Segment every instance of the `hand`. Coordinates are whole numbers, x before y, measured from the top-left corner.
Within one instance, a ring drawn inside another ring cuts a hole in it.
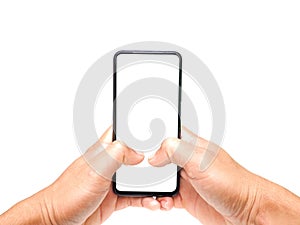
[[[197,136],[184,128],[189,140],[194,140],[194,144],[174,138],[170,138],[164,141],[160,148],[153,157],[149,159],[149,163],[155,166],[163,166],[169,163],[175,163],[183,168],[181,172],[179,195],[173,198],[172,206],[179,208],[184,208],[192,215],[204,224],[300,224],[300,198],[280,186],[251,173],[237,163],[221,148]],[[205,171],[201,170],[200,165],[204,158],[206,151],[210,151],[215,157],[210,166]]]
[[[51,185],[33,196],[17,204],[0,217],[0,224],[27,224],[77,225],[81,224],[90,225],[102,224],[114,211],[125,208],[129,206],[140,207],[144,207],[153,210],[160,209],[169,210],[173,204],[166,204],[166,202],[172,202],[172,198],[161,198],[157,200],[150,197],[146,198],[138,198],[118,197],[112,192],[111,183],[111,179],[114,173],[122,164],[131,165],[137,164],[143,160],[144,156],[116,141],[111,143],[112,131],[110,127],[103,135],[96,144],[91,147],[84,156],[79,158],[67,168],[65,172]],[[97,166],[97,173],[87,162]],[[106,145],[105,150],[99,151],[104,142]]]

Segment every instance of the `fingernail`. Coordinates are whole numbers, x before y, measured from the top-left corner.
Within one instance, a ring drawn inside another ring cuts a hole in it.
[[[137,152],[136,153],[136,157],[141,159],[145,159],[143,158],[145,157],[143,153]]]
[[[143,156],[145,155],[141,152],[136,151],[137,154]]]
[[[153,200],[150,204],[152,208],[152,210],[156,210],[160,209],[160,204],[155,200]]]
[[[148,162],[149,162],[153,161],[154,157],[155,156],[152,156],[148,158]]]
[[[168,201],[162,201],[161,203],[163,208],[166,209],[168,209],[169,204]]]
[[[120,144],[126,147],[128,147],[126,143],[125,142],[121,140],[117,140]]]

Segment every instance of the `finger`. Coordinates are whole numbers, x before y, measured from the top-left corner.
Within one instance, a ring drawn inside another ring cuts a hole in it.
[[[120,210],[130,206],[135,207],[143,207],[153,211],[155,210],[162,209],[162,206],[160,201],[151,197],[119,197],[116,206],[116,210]],[[168,203],[163,203],[169,206],[165,209],[168,210],[171,208],[172,204],[173,203],[169,203],[171,200],[167,199],[166,202],[168,201]]]
[[[100,175],[105,178],[111,180],[112,176],[116,171],[122,164],[129,165],[135,165],[139,163],[144,159],[144,155],[136,152],[128,147],[119,141],[115,141],[107,145],[104,150],[102,145],[98,151],[96,150],[85,155],[87,162],[91,165],[98,175]]]
[[[153,198],[143,198],[141,202],[142,202],[142,206],[145,208],[152,210],[156,210],[160,209],[160,203],[156,200]]]
[[[86,153],[92,155],[94,155],[101,150],[105,149],[108,145],[108,144],[112,142],[112,126],[111,126],[106,129],[106,130],[98,140],[91,146],[87,149]]]
[[[160,203],[160,209],[163,210],[167,210],[165,211],[171,210],[174,206],[174,201],[172,197],[161,197],[156,200]]]
[[[112,126],[109,126],[106,130],[102,135],[99,140],[101,142],[108,143],[112,142]]]
[[[192,144],[190,145],[196,146],[196,148],[204,150],[204,155],[201,157],[200,170],[203,171],[207,170],[216,158],[221,148],[216,144],[210,141],[204,139],[198,136],[188,129],[187,128],[183,126],[181,131],[181,139],[187,143]]]
[[[135,198],[131,198],[131,205],[129,206],[138,207],[143,207],[153,211],[156,210],[160,209],[160,203],[155,199],[151,197],[147,197],[145,198],[139,198],[141,199]]]
[[[174,138],[167,138],[162,144],[160,148],[153,157],[149,158],[149,163],[153,166],[161,167],[166,165],[170,163],[174,163],[183,168],[187,173],[189,177],[194,179],[198,178],[201,174],[200,165],[205,155],[205,149],[196,146],[178,139]]]
[[[202,148],[206,148],[208,145],[208,141],[198,136],[187,128],[188,127],[182,126],[181,133],[181,140],[186,141],[184,142],[189,143],[191,144]]]
[[[113,159],[119,163],[119,165],[123,164],[128,165],[135,165],[139,163],[144,159],[144,155],[135,151],[127,146],[122,142],[118,141],[115,141],[109,145],[106,149],[106,151]]]
[[[193,145],[179,139],[175,138],[169,138],[165,140],[164,140],[161,146],[154,156],[149,158],[149,163],[154,166],[158,166],[159,167],[164,166],[170,163],[174,163],[180,166],[181,167],[183,167],[189,162],[193,155],[197,147]]]

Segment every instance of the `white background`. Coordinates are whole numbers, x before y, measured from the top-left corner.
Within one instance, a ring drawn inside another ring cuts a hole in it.
[[[34,193],[54,181],[60,174],[79,155],[73,133],[72,116],[72,108],[77,86],[90,65],[107,52],[121,45],[137,41],[153,40],[170,42],[189,49],[199,56],[213,73],[222,91],[226,106],[227,119],[226,135],[222,146],[240,163],[250,170],[278,183],[300,195],[299,165],[299,138],[300,116],[299,98],[300,94],[299,81],[300,41],[299,24],[300,18],[298,1],[212,1],[110,1],[104,4],[99,1],[11,1],[0,2],[0,174],[1,178],[0,193],[0,214],[18,201]],[[105,224],[183,224],[200,224],[183,210],[173,210],[169,212],[151,212],[144,209],[129,208],[113,214]]]

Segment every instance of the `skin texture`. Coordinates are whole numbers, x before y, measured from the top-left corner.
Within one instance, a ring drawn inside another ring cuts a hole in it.
[[[98,142],[88,149],[87,153],[73,162],[55,182],[41,191],[17,204],[0,216],[0,225],[28,225],[32,224],[69,225],[82,224],[91,225],[102,224],[113,212],[130,206],[147,208],[151,210],[169,210],[174,207],[185,209],[203,224],[254,224],[261,225],[276,224],[284,224],[295,225],[300,224],[300,200],[297,196],[280,186],[264,179],[248,171],[236,162],[221,148],[195,135],[189,131],[185,130],[188,135],[189,142],[173,138],[166,139],[154,156],[149,159],[149,163],[155,166],[160,167],[172,162],[182,167],[180,179],[181,184],[179,194],[172,198],[168,197],[156,199],[150,198],[138,198],[118,197],[111,190],[111,178],[114,173],[122,164],[131,165],[139,164],[145,157],[117,141],[111,143],[111,127],[103,135]],[[205,154],[212,147],[215,157],[212,163],[203,171],[200,166]],[[97,173],[85,160],[89,158],[89,163],[97,167]],[[105,150],[100,150],[105,142]]]

